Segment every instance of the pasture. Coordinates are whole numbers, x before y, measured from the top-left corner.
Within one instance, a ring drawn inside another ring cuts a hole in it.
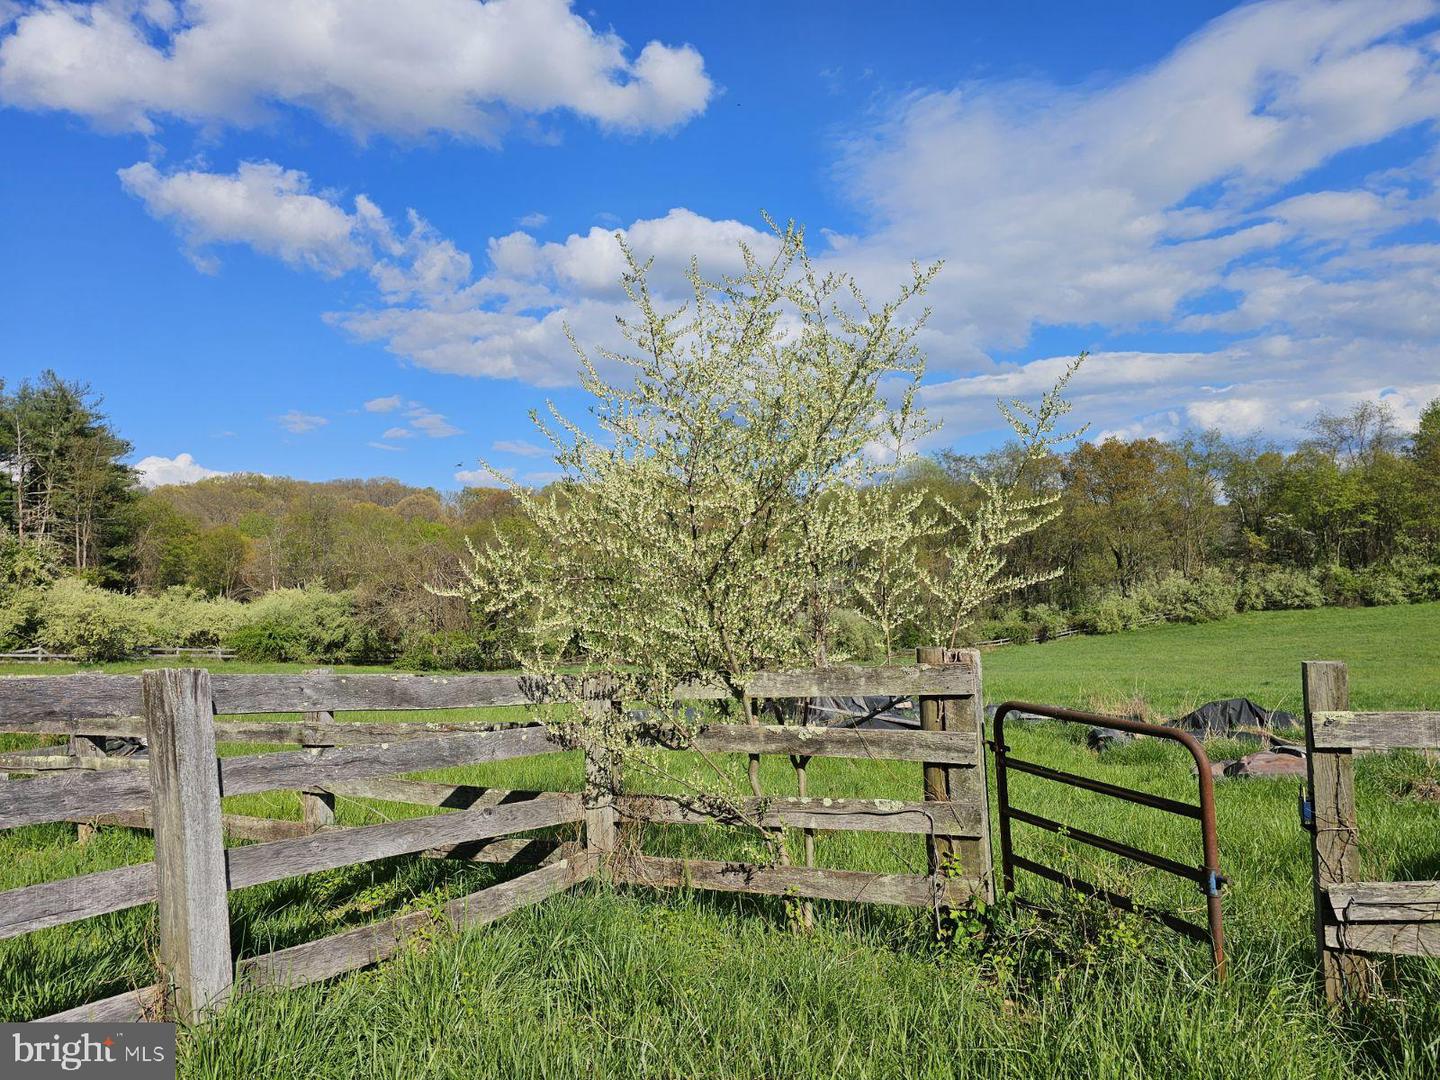
[[[1215,984],[1204,951],[1144,922],[1071,901],[1022,874],[1021,892],[1060,909],[1053,920],[1005,904],[962,921],[955,944],[936,945],[928,913],[817,903],[814,929],[799,928],[794,901],[586,885],[480,930],[422,938],[392,963],[321,985],[241,997],[216,1023],[183,1035],[182,1076],[978,1076],[1191,1077],[1433,1076],[1440,1067],[1440,961],[1393,961],[1387,996],[1343,1016],[1329,1016],[1315,995],[1307,838],[1298,825],[1294,780],[1225,781],[1217,797],[1232,978]],[[1407,607],[1252,614],[1201,627],[1174,626],[986,653],[986,696],[1173,715],[1214,697],[1248,695],[1265,706],[1298,709],[1301,659],[1347,660],[1354,708],[1440,709],[1440,604]],[[410,856],[256,887],[231,895],[234,937],[242,955],[254,955],[470,891],[511,871]],[[147,980],[155,933],[153,905],[0,942],[0,1018],[38,1017]],[[1357,769],[1366,868],[1378,878],[1440,877],[1440,805],[1425,798],[1432,770],[1418,754],[1365,756]],[[1144,741],[1096,757],[1075,730],[1048,723],[1012,729],[1010,744],[1031,760],[1176,798],[1194,798],[1188,759],[1174,748]],[[150,835],[111,827],[78,846],[73,825],[38,825],[0,833],[0,890],[150,859]],[[1199,831],[1147,810],[1016,775],[1011,797],[1054,818],[1194,861]],[[817,759],[808,776],[812,795],[920,798],[919,766]],[[846,833],[819,837],[820,866],[923,872],[918,837]],[[495,786],[578,791],[583,777],[577,754],[428,774],[433,778]],[[1200,892],[1085,854],[1084,874],[1192,916],[1204,907]],[[716,858],[755,855],[753,837],[727,830],[651,826],[651,851]],[[336,812],[342,824],[364,824],[424,811],[401,804],[342,798]],[[282,793],[226,799],[232,812],[299,819],[298,796]],[[1063,839],[1017,830],[1017,848],[1065,865]],[[794,774],[783,761],[766,760],[766,792],[793,794]],[[1247,747],[1213,743],[1211,758],[1234,756]],[[662,791],[677,778],[652,777],[635,785]],[[745,758],[723,759],[739,784]],[[267,748],[227,743],[224,755]],[[12,735],[7,748],[35,743]]]

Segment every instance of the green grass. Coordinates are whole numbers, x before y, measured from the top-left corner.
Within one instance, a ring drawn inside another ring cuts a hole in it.
[[[1248,696],[1265,706],[1298,713],[1301,709],[1299,667],[1303,660],[1343,660],[1349,665],[1352,705],[1359,709],[1440,709],[1440,603],[1407,606],[1250,613],[1199,626],[1174,624],[1105,636],[1079,636],[1037,646],[1003,647],[984,656],[987,701],[1011,698],[1068,705],[1121,704],[1138,695],[1161,715],[1176,716],[1215,698]]]
[[[820,903],[813,932],[794,931],[784,899],[619,890],[594,882],[482,929],[427,938],[391,964],[319,986],[242,997],[219,1022],[183,1037],[182,1075],[197,1077],[735,1076],[740,1077],[1258,1077],[1435,1076],[1440,1069],[1440,960],[1387,963],[1387,996],[1367,1009],[1332,1017],[1315,1001],[1307,843],[1296,819],[1296,781],[1226,781],[1217,795],[1233,978],[1219,986],[1210,978],[1205,950],[1141,922],[1104,916],[1022,876],[1024,894],[1062,909],[1055,921],[997,908],[985,933],[948,950],[935,947],[925,913]],[[1356,707],[1440,708],[1440,605],[1253,615],[1206,627],[1175,627],[998,650],[985,656],[987,696],[1113,707],[1136,698],[1169,715],[1216,696],[1249,695],[1267,706],[1297,706],[1300,659],[1347,659]],[[248,889],[232,896],[236,945],[245,956],[307,940],[498,879],[509,871],[404,858]],[[0,1019],[40,1016],[150,979],[155,914],[149,906],[0,943]],[[1406,794],[1405,781],[1428,767],[1418,754],[1361,758],[1357,776],[1366,874],[1379,878],[1440,877],[1440,807]],[[1013,727],[1009,740],[1026,758],[1179,798],[1194,797],[1188,758],[1172,746],[1142,742],[1096,758],[1074,729],[1049,724]],[[149,859],[148,836],[110,828],[81,848],[71,827],[50,824],[0,834],[0,889]],[[1199,861],[1198,827],[1140,808],[1016,775],[1014,801],[1061,820],[1190,861]],[[1017,824],[1017,848],[1198,918],[1204,907],[1195,887],[1144,874]],[[812,794],[918,798],[917,766],[815,760],[809,773]],[[821,865],[882,870],[923,870],[922,841],[874,833],[821,835]],[[581,771],[574,754],[435,774],[515,787],[579,788]],[[672,828],[648,833],[647,851],[715,857],[743,856],[754,843],[733,830]],[[299,817],[296,796],[282,792],[227,801],[236,811]],[[350,800],[340,804],[341,822],[363,824],[416,809]],[[766,790],[793,793],[794,777],[785,761],[766,761]],[[1246,747],[1215,744],[1213,756],[1232,756]],[[725,759],[738,782],[744,759]],[[700,766],[681,755],[680,772]]]

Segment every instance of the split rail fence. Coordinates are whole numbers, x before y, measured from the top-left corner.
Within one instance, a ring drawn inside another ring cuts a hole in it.
[[[805,830],[805,866],[776,866],[651,856],[622,849],[618,838],[630,822],[681,825],[727,822],[727,813],[690,798],[627,792],[619,756],[598,746],[585,746],[584,792],[517,792],[395,778],[406,773],[503,761],[569,749],[543,723],[439,724],[336,721],[336,712],[469,709],[546,704],[578,695],[597,717],[618,717],[622,706],[604,680],[575,681],[564,692],[518,676],[231,675],[186,668],[121,675],[0,677],[0,732],[70,736],[70,747],[0,755],[0,829],[58,821],[150,828],[155,836],[155,861],[0,892],[0,939],[154,902],[158,904],[158,970],[156,983],[42,1019],[54,1021],[200,1020],[246,988],[316,982],[383,960],[436,918],[426,909],[234,963],[228,891],[343,866],[414,853],[539,868],[447,903],[443,913],[458,926],[486,923],[603,872],[622,883],[939,908],[977,897],[993,900],[978,652],[922,649],[917,665],[877,669],[839,668],[755,674],[743,683],[753,700],[872,695],[919,699],[921,731],[892,731],[710,722],[674,750],[790,757],[802,797],[764,797],[758,788],[742,809],[766,828]],[[815,756],[916,762],[923,768],[924,801],[812,798],[805,794],[806,763]],[[814,866],[815,830],[871,830],[922,835],[929,854],[929,874],[874,873]],[[454,811],[356,828],[334,825],[335,795],[416,803]],[[221,797],[276,790],[301,792],[303,822],[223,815]],[[303,749],[218,759],[216,742],[289,743]],[[115,735],[145,740],[145,760],[107,757],[102,740]],[[516,833],[572,826],[581,840],[540,839]],[[722,689],[694,685],[680,696],[701,701],[729,697]],[[256,719],[257,715],[298,712],[305,719]],[[226,848],[226,837],[260,842]],[[25,772],[31,779],[3,779],[5,772]]]
[[[1440,712],[1358,712],[1349,710],[1348,672],[1344,662],[1315,661],[1302,664],[1309,785],[1302,804],[1302,820],[1311,833],[1317,951],[1324,994],[1330,1002],[1367,995],[1377,979],[1372,957],[1377,954],[1440,956],[1440,881],[1375,882],[1361,880],[1361,849],[1355,798],[1353,754],[1366,751],[1440,748]]]

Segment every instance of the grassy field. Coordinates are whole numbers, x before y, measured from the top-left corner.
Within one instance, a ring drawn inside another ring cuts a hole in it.
[[[480,930],[428,939],[395,962],[321,986],[241,998],[217,1024],[185,1035],[181,1074],[194,1077],[527,1076],[947,1077],[952,1076],[1197,1077],[1433,1076],[1440,1072],[1440,960],[1389,964],[1388,994],[1368,1008],[1332,1017],[1315,1002],[1306,837],[1297,825],[1295,781],[1224,782],[1217,799],[1233,978],[1216,985],[1203,950],[1143,923],[1072,903],[1030,879],[1021,891],[1060,908],[1060,918],[1040,921],[1007,904],[988,912],[953,946],[937,947],[925,913],[819,904],[814,931],[794,930],[784,900],[616,890],[596,882]],[[1356,708],[1440,708],[1440,605],[1252,615],[1204,627],[1173,627],[998,650],[985,656],[987,696],[1175,714],[1213,697],[1247,695],[1268,706],[1298,708],[1300,659],[1346,659]],[[398,859],[245,890],[232,896],[236,946],[247,955],[332,933],[436,897],[475,889],[507,871],[414,859]],[[155,914],[149,906],[0,943],[0,1018],[25,1020],[150,980]],[[1409,793],[1426,764],[1417,754],[1361,758],[1358,785],[1367,874],[1395,878],[1440,877],[1440,807]],[[1189,761],[1166,744],[1139,743],[1096,757],[1073,729],[1041,724],[1014,729],[1010,742],[1030,759],[1179,798],[1194,797]],[[148,836],[110,828],[82,848],[72,826],[47,825],[0,834],[0,890],[149,859]],[[1154,812],[1016,776],[1015,801],[1079,826],[1198,862],[1198,830]],[[1195,917],[1204,907],[1194,886],[1157,880],[1032,830],[1017,833],[1017,847]],[[917,766],[817,760],[810,768],[811,794],[919,797]],[[917,838],[835,833],[819,839],[821,865],[884,870],[923,870],[923,843]],[[579,788],[580,768],[572,754],[434,775],[518,787]],[[754,842],[730,830],[652,829],[648,852],[740,856]],[[228,810],[298,818],[296,796],[283,793],[227,800]],[[417,811],[396,805],[347,800],[339,808],[341,822],[362,824]],[[783,761],[766,762],[766,790],[793,794],[794,776]],[[1211,756],[1230,757],[1247,748],[1220,743]]]

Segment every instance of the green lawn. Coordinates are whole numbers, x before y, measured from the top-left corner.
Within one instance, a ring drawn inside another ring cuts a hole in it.
[[[1214,698],[1248,696],[1264,706],[1301,712],[1299,664],[1305,660],[1343,660],[1349,665],[1352,703],[1356,709],[1440,709],[1440,603],[1409,606],[1250,613],[1202,626],[1168,625],[1106,636],[1079,636],[1037,646],[1003,647],[985,654],[986,698],[991,701],[1015,698],[1059,704],[1114,706],[1139,696],[1161,715],[1176,716]]]
[[[925,913],[820,904],[813,932],[792,930],[785,900],[631,891],[590,884],[484,929],[429,939],[392,963],[320,986],[241,998],[216,1025],[185,1035],[181,1074],[196,1077],[734,1076],[739,1077],[1262,1077],[1433,1076],[1440,1072],[1440,960],[1392,963],[1387,997],[1365,1010],[1334,1018],[1317,1005],[1310,945],[1307,839],[1296,823],[1296,782],[1254,780],[1220,784],[1218,806],[1233,977],[1222,986],[1210,979],[1205,951],[1137,921],[1107,917],[1022,877],[1022,893],[1063,909],[1050,921],[1004,906],[988,914],[988,929],[952,948],[935,947]],[[1175,627],[998,650],[985,656],[987,696],[1117,708],[1135,698],[1168,715],[1217,696],[1249,695],[1267,706],[1297,707],[1300,659],[1347,659],[1356,707],[1440,708],[1440,604],[1405,608],[1256,614],[1205,627]],[[467,892],[508,872],[407,857],[249,889],[232,896],[236,945],[247,955],[320,936],[414,905],[418,896]],[[155,913],[147,907],[0,943],[0,1020],[34,1017],[149,980]],[[1358,783],[1367,875],[1400,878],[1440,877],[1440,807],[1407,794],[1404,781],[1427,767],[1418,754],[1361,758]],[[1185,799],[1195,788],[1187,759],[1172,746],[1142,742],[1097,758],[1072,728],[1015,727],[1009,741],[1027,758]],[[15,829],[0,836],[0,889],[148,859],[148,836],[111,828],[82,848],[67,825]],[[1150,811],[1016,776],[1014,800],[1081,827],[1198,862],[1198,829]],[[1204,906],[1195,888],[1137,872],[1017,825],[1017,847],[1198,918]],[[811,794],[919,797],[918,766],[817,760],[810,768]],[[819,839],[821,865],[886,870],[923,870],[923,843],[917,838],[835,833]],[[436,774],[483,783],[577,789],[581,772],[573,754]],[[652,829],[648,852],[740,856],[753,842],[729,829]],[[228,800],[232,810],[298,818],[296,796],[283,793]],[[352,800],[340,805],[341,821],[358,825],[415,810]],[[793,793],[794,776],[785,761],[766,761],[766,790]],[[1213,756],[1232,756],[1244,747],[1216,744]],[[727,763],[738,783],[743,758]]]

